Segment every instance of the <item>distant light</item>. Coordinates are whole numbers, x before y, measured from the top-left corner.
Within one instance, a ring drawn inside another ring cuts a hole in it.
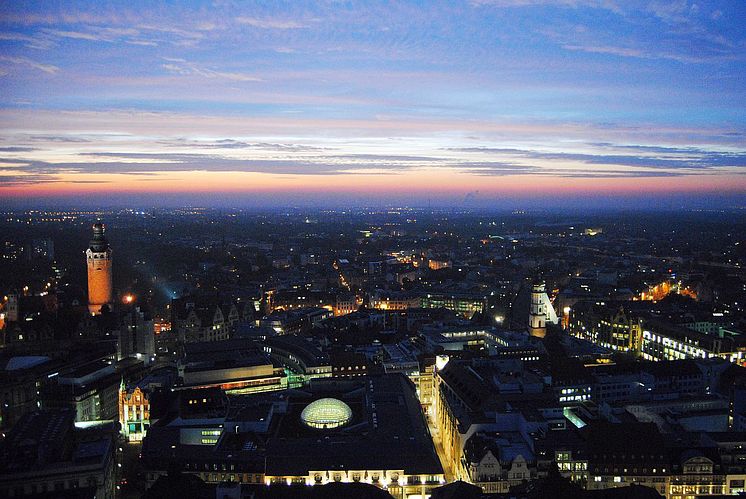
[[[134,302],[135,300],[135,296],[132,294],[125,294],[123,298],[123,302],[126,304],[130,304]]]
[[[504,316],[500,315],[495,315],[494,318],[495,322],[500,324],[504,322]]]

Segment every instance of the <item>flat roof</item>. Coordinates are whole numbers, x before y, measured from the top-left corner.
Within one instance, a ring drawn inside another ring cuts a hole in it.
[[[363,381],[342,383],[338,380],[320,380],[304,394],[300,391],[290,395],[288,411],[278,425],[276,433],[268,440],[266,474],[270,476],[302,476],[314,471],[335,470],[402,470],[406,474],[438,475],[443,473],[413,386],[405,376],[396,374],[370,377]],[[315,399],[331,396],[343,400],[353,410],[353,419],[347,426],[331,430],[319,430],[308,428],[299,421],[299,412]]]

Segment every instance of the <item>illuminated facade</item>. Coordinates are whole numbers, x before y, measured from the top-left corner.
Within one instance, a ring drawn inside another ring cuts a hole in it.
[[[487,381],[490,372],[499,377],[497,371],[483,370],[457,360],[450,360],[436,369],[434,401],[435,407],[434,425],[442,448],[441,459],[454,478],[478,485],[487,493],[504,493],[524,481],[536,478],[537,462],[534,446],[536,441],[546,434],[549,422],[542,417],[529,420],[521,412],[508,410],[499,396],[501,389],[500,382],[495,380]]]
[[[662,300],[672,292],[678,290],[678,285],[677,285],[671,281],[664,281],[657,284],[648,286],[647,291],[642,291],[637,299],[641,300],[658,301]]]
[[[88,307],[91,314],[99,314],[104,306],[112,307],[113,299],[112,260],[112,251],[104,234],[105,228],[102,223],[98,222],[93,225],[93,238],[90,242],[89,248],[86,251],[86,255],[88,278]]]
[[[486,307],[486,300],[484,297],[466,293],[429,293],[421,297],[421,308],[445,308],[469,319],[476,313],[483,313]]]
[[[369,302],[370,308],[382,310],[404,311],[410,308],[416,308],[420,307],[421,300],[418,296],[406,293],[387,291],[377,289],[371,293]]]
[[[505,447],[504,437],[498,433],[490,439],[489,433],[475,433],[466,442],[461,463],[459,475],[465,477],[470,482],[480,487],[487,493],[508,493],[510,489],[535,475],[534,467],[526,459],[522,454],[515,454]]]
[[[124,437],[129,441],[141,441],[144,437],[150,425],[150,403],[145,392],[138,387],[128,390],[122,381],[119,392],[119,421],[121,425],[121,431]]]
[[[434,270],[438,270],[446,268],[451,268],[452,264],[450,260],[428,259],[428,265],[429,269]]]
[[[537,283],[532,286],[528,325],[528,331],[531,336],[540,337],[544,337],[546,334],[547,323],[558,324],[559,320],[551,302],[546,292],[544,283]]]
[[[614,305],[601,302],[594,303],[578,303],[572,308],[569,324],[569,333],[574,336],[611,350],[629,352],[645,360],[658,361],[719,357],[734,363],[742,364],[746,359],[746,340],[740,333],[726,329],[714,322],[700,321],[677,324],[649,313],[635,313],[626,305]]]
[[[710,495],[722,495],[727,493],[726,480],[726,475],[715,471],[714,461],[693,451],[691,451],[681,464],[680,472],[670,477],[667,498],[672,499],[687,499],[694,496],[699,497]]]
[[[301,485],[311,486],[337,482],[358,482],[371,484],[384,489],[397,499],[428,497],[433,489],[445,483],[445,476],[429,434],[413,384],[404,375],[383,375],[354,380],[323,380],[279,396],[238,397],[233,405],[209,403],[209,392],[193,391],[182,394],[178,417],[165,424],[152,425],[143,443],[142,460],[146,480],[151,484],[175,466],[210,483],[226,482]]]
[[[608,306],[603,302],[578,304],[571,311],[571,315],[568,320],[568,328],[571,335],[580,338],[609,349],[624,352],[639,353],[642,340],[641,320],[622,305],[615,308]]]
[[[397,499],[428,497],[433,489],[443,484],[445,477],[424,420],[414,386],[404,375],[384,375],[370,377],[360,380],[322,380],[304,389],[310,392],[303,397],[289,397],[286,416],[277,425],[276,432],[267,443],[265,481],[267,485],[280,484],[313,486],[336,482],[357,482],[371,484],[382,488]],[[308,396],[313,392],[326,396],[309,404]],[[309,418],[316,420],[319,415],[324,422],[321,427],[316,421],[309,425]]]
[[[681,326],[672,324],[654,317],[643,317],[641,323],[640,355],[643,359],[656,361],[692,358],[702,358],[719,357],[734,363],[742,364],[746,359],[746,343],[745,339],[735,334],[712,334],[698,331]]]
[[[350,293],[340,293],[336,298],[333,308],[334,316],[336,317],[346,315],[353,312],[357,311],[359,306],[358,301],[356,296]]]

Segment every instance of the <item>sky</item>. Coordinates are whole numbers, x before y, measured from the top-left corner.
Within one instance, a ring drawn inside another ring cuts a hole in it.
[[[309,206],[387,205],[473,207],[746,207],[746,1],[551,0],[238,2],[28,2],[0,0],[0,206],[122,205]]]

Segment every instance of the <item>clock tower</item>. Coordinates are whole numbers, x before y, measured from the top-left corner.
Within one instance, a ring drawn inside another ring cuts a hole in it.
[[[112,260],[112,251],[104,234],[105,228],[101,222],[96,222],[93,226],[93,237],[86,252],[88,279],[88,307],[91,314],[96,315],[101,313],[101,310],[104,305],[111,307],[113,303]]]

